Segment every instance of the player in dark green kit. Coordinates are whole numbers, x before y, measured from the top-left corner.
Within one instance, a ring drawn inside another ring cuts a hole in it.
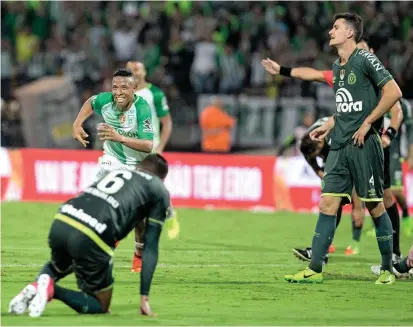
[[[403,212],[403,229],[406,236],[411,237],[413,233],[413,221],[409,216],[406,200],[403,191],[403,183],[402,158],[406,156],[410,167],[413,167],[413,113],[411,105],[407,100],[402,98],[400,102],[403,113],[403,120],[401,132],[396,134],[395,136],[390,149],[390,160],[391,188],[394,195]],[[402,137],[405,137],[405,144],[402,144]],[[402,147],[407,144],[407,149]]]
[[[108,313],[111,300],[114,280],[112,273],[115,243],[128,235],[138,223],[147,217],[140,290],[141,297],[140,310],[142,315],[153,315],[149,305],[149,290],[157,264],[159,240],[162,228],[171,211],[169,194],[163,183],[168,171],[167,161],[160,154],[149,154],[138,166],[137,170],[116,170],[109,172],[79,195],[63,204],[56,215],[49,233],[49,245],[51,249],[51,261],[46,263],[37,278],[37,282],[28,285],[10,302],[9,313],[24,314],[28,308],[30,316],[37,317],[42,314],[49,300],[58,299],[79,313]],[[81,292],[66,289],[56,284],[59,280],[74,272]]]
[[[356,47],[357,41],[361,38],[363,30],[363,21],[358,15],[348,13],[335,16],[333,27],[329,33],[331,38],[330,45],[337,48],[339,57],[333,65],[333,80],[337,111],[325,124],[309,134],[313,140],[322,140],[331,132],[331,145],[325,168],[325,172],[322,183],[322,198],[320,202],[320,212],[312,243],[312,259],[309,267],[293,275],[286,275],[285,279],[290,282],[309,283],[319,283],[323,281],[322,270],[323,259],[334,237],[336,216],[342,201],[351,201],[351,192],[354,184],[358,197],[365,202],[376,226],[376,235],[382,258],[382,270],[376,284],[393,284],[396,277],[391,273],[392,263],[392,225],[383,203],[384,157],[380,137],[378,132],[382,125],[384,115],[402,96],[400,89],[391,76],[374,54]]]

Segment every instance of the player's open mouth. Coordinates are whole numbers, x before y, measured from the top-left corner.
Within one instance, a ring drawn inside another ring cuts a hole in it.
[[[118,97],[116,98],[118,102],[122,102],[125,101],[126,98],[124,97]]]

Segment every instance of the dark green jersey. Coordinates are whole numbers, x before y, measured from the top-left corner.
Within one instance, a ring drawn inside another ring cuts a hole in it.
[[[391,143],[391,150],[392,154],[396,154],[399,156],[403,155],[407,155],[408,147],[413,143],[413,113],[411,105],[405,98],[400,99],[400,103],[403,114],[403,120],[401,125],[397,134],[394,138]],[[390,125],[391,115],[390,111],[386,116],[384,125],[384,129],[387,129]],[[407,145],[407,149],[402,149],[402,144]]]
[[[331,149],[337,149],[350,142],[353,135],[361,126],[365,120],[377,106],[381,96],[381,88],[394,77],[387,71],[375,55],[367,51],[356,48],[349,58],[348,62],[341,66],[338,58],[333,65],[333,79],[334,89],[336,96],[336,104],[335,125],[331,135]],[[383,118],[376,120],[372,127],[372,132],[378,132],[381,127],[383,122]]]
[[[166,219],[170,214],[170,199],[169,194],[161,180],[157,177],[147,172],[141,171],[116,170],[106,174],[103,178],[89,186],[85,191],[61,206],[60,213],[68,215],[94,231],[108,245],[112,246],[119,240],[123,239],[134,227],[146,217],[151,222],[162,226]]]

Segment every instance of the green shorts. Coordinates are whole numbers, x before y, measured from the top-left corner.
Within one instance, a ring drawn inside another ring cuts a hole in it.
[[[107,253],[88,236],[78,229],[59,219],[55,219],[51,227],[49,234],[49,245],[51,249],[51,261],[55,269],[59,272],[67,272],[71,271],[75,273],[79,289],[88,294],[93,294],[111,288],[114,282],[113,273],[113,261],[112,256]]]
[[[399,190],[403,189],[403,182],[402,163],[403,159],[401,158],[399,153],[390,151],[390,173],[391,189]]]
[[[351,196],[353,185],[354,185],[357,195],[363,202],[381,202],[383,198],[384,164],[384,155],[380,139],[377,134],[371,134],[366,137],[365,144],[361,147],[350,142],[341,148],[336,150],[330,150],[326,161],[324,177],[322,181],[322,185],[321,196],[328,196],[342,197],[345,204],[351,202]]]

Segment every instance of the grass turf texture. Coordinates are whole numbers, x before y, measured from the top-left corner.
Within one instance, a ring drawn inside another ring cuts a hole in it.
[[[79,315],[57,300],[49,303],[42,317],[35,319],[25,316],[11,316],[7,313],[9,301],[28,283],[36,276],[44,262],[49,259],[47,236],[52,219],[58,205],[30,203],[3,203],[1,229],[2,234],[1,305],[2,325],[76,325],[116,326],[137,325],[353,325],[413,325],[412,304],[413,280],[397,280],[395,285],[383,286],[374,284],[376,277],[371,274],[370,266],[381,262],[376,240],[363,234],[361,241],[361,255],[347,258],[343,253],[351,238],[350,216],[344,216],[335,236],[336,253],[332,255],[324,274],[324,284],[312,285],[290,284],[283,280],[285,274],[294,273],[306,264],[292,256],[291,248],[309,246],[317,216],[309,214],[278,213],[274,214],[231,211],[211,211],[179,209],[181,232],[178,240],[168,240],[165,232],[162,237],[159,263],[152,286],[150,299],[152,307],[158,318],[139,317],[139,274],[129,272],[133,250],[133,235],[121,242],[115,254],[115,284],[110,315]],[[76,289],[75,278],[71,275],[59,283],[63,286]],[[406,255],[411,245],[406,237],[402,237],[402,252]],[[365,229],[372,227],[370,217],[366,217]]]

